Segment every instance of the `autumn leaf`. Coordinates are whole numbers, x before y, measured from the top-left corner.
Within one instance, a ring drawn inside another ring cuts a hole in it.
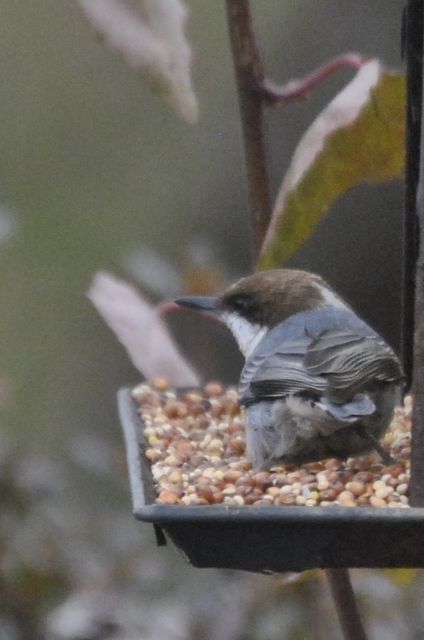
[[[402,569],[390,569],[383,571],[394,585],[401,587],[408,587],[417,577],[418,573],[418,569],[400,568]]]
[[[105,272],[100,272],[95,275],[87,295],[103,319],[109,326],[126,349],[129,356],[134,365],[148,380],[152,380],[156,377],[165,376],[173,386],[198,386],[199,380],[197,375],[178,350],[164,322],[155,308],[142,298],[136,289],[127,283]]]
[[[387,70],[375,59],[362,66],[352,81],[337,95],[319,115],[303,136],[295,152],[277,198],[259,262],[259,268],[271,268],[279,266],[291,256],[313,232],[317,224],[327,213],[334,201],[349,189],[361,182],[378,182],[398,177],[404,168],[405,156],[404,142],[405,130],[405,80],[402,75]]]
[[[184,120],[190,123],[196,123],[198,116],[198,106],[191,80],[191,51],[185,35],[185,25],[187,17],[187,11],[181,0],[139,0],[132,2],[125,0],[78,0],[86,16],[106,46],[122,57],[131,68],[143,76],[153,91],[161,95],[168,101]]]

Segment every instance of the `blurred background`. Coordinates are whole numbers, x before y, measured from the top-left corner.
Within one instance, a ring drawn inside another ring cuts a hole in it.
[[[0,396],[3,425],[0,484],[4,505],[0,519],[0,640],[35,638],[64,639],[212,639],[229,640],[339,638],[339,630],[325,584],[318,573],[293,581],[292,576],[268,577],[191,569],[173,548],[156,549],[151,529],[132,520],[124,450],[114,402],[117,388],[140,381],[125,353],[84,295],[96,270],[106,269],[138,285],[155,300],[185,291],[200,292],[220,287],[251,270],[247,201],[239,116],[223,1],[191,0],[187,35],[192,46],[194,86],[201,107],[199,124],[186,125],[117,57],[104,48],[76,3],[65,0],[3,0],[0,27],[0,267],[1,273]],[[395,347],[399,347],[402,183],[394,182],[378,186],[362,185],[338,201],[331,215],[289,264],[322,273]],[[255,25],[269,77],[280,83],[300,76],[332,57],[350,50],[377,57],[392,67],[401,67],[400,42],[402,3],[397,0],[354,3],[349,0],[305,0],[284,3],[278,0],[252,0]],[[361,571],[353,576],[373,638],[422,638],[421,577]],[[350,70],[339,72],[315,90],[310,100],[268,113],[266,125],[272,192],[275,197],[296,143],[313,118],[353,75]],[[228,335],[192,317],[172,317],[169,324],[183,349],[204,376],[234,383],[242,360]]]

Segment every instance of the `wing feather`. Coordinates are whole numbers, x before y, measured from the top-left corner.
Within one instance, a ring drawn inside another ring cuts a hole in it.
[[[313,396],[323,396],[333,402],[341,404],[350,400],[359,392],[372,389],[375,383],[402,383],[403,373],[398,359],[390,347],[375,334],[363,335],[337,329],[321,331],[318,336],[311,336],[305,331],[301,336],[285,341],[269,353],[259,352],[257,358],[249,363],[249,380],[245,380],[242,401],[247,405],[259,400],[282,397],[291,393],[301,393]]]
[[[328,391],[326,395],[340,401],[350,397],[359,391],[371,387],[377,383],[388,383],[401,382],[403,378],[402,368],[398,359],[390,347],[377,336],[356,336],[344,331],[329,330],[323,332],[312,341],[304,357],[303,364],[306,370],[311,374],[325,377],[328,381]]]

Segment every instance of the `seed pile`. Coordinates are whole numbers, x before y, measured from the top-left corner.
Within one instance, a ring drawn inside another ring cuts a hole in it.
[[[178,396],[168,385],[166,379],[157,379],[152,386],[141,384],[133,390],[133,397],[139,407],[139,413],[145,425],[144,433],[148,446],[145,456],[150,460],[158,503],[170,505],[208,505],[222,503],[229,506],[256,505],[345,506],[406,507],[410,469],[411,397],[406,397],[404,407],[396,409],[394,419],[382,442],[395,461],[391,466],[383,466],[377,453],[351,458],[345,462],[333,459],[301,465],[287,464],[273,467],[268,471],[254,471],[245,456],[244,431],[244,418],[239,406],[237,391],[233,388],[224,389],[220,383],[210,383],[201,390],[194,390]]]

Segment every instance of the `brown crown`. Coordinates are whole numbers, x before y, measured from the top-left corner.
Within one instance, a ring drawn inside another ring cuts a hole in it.
[[[310,309],[323,304],[324,298],[317,284],[332,290],[320,276],[305,271],[285,269],[276,269],[256,273],[238,281],[225,291],[219,299],[219,305],[229,311],[235,311],[252,322],[272,327],[295,313]]]

